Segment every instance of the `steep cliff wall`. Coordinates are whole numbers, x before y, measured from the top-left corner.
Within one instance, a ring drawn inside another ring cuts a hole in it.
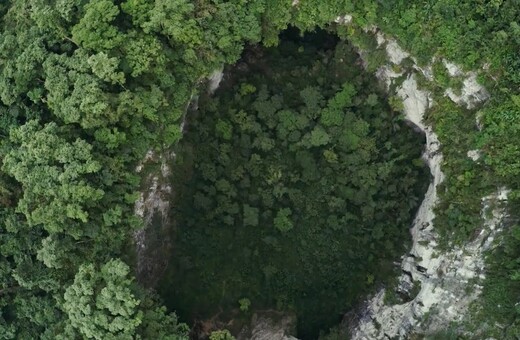
[[[398,293],[408,295],[416,288],[421,287],[411,301],[400,304],[385,304],[385,288],[366,301],[356,328],[350,331],[353,339],[407,338],[411,333],[432,333],[445,328],[453,321],[460,321],[464,316],[469,306],[478,296],[481,291],[480,281],[483,277],[484,263],[483,252],[489,248],[495,235],[499,232],[505,212],[502,202],[507,200],[507,190],[503,189],[493,195],[482,198],[482,216],[484,222],[477,236],[463,246],[443,251],[438,248],[438,237],[433,222],[435,217],[434,208],[438,201],[437,188],[444,178],[441,168],[443,160],[439,140],[433,129],[424,122],[424,115],[427,109],[435,104],[431,94],[418,88],[416,74],[420,71],[427,79],[431,79],[431,67],[420,68],[414,61],[412,68],[405,70],[408,74],[396,91],[397,95],[402,99],[405,118],[425,133],[427,142],[423,157],[430,169],[432,181],[414,220],[411,230],[413,244],[408,254],[403,256],[401,266],[402,274],[399,278]],[[462,92],[458,95],[451,89],[447,89],[444,94],[457,104],[472,108],[489,97],[488,91],[476,82],[476,73],[464,73],[455,65],[445,61],[445,65],[450,75],[464,77]],[[382,33],[377,33],[378,45],[385,44],[389,64],[378,69],[377,76],[390,88],[396,79],[402,76],[404,72],[394,72],[394,65],[398,65],[410,55],[402,50],[396,42],[386,38]],[[468,156],[477,161],[478,150],[468,150]]]
[[[438,237],[433,222],[435,217],[434,209],[438,201],[437,189],[444,179],[442,169],[443,157],[439,140],[432,127],[423,122],[425,113],[436,102],[432,94],[419,88],[416,75],[420,73],[427,79],[432,80],[431,66],[420,67],[410,55],[400,47],[398,43],[373,29],[379,45],[385,47],[387,55],[387,65],[380,67],[377,72],[378,78],[402,100],[405,119],[414,125],[424,133],[427,141],[423,157],[431,172],[431,183],[410,229],[413,241],[410,251],[402,257],[401,267],[402,271],[397,289],[399,294],[413,295],[411,301],[394,305],[385,303],[385,289],[381,290],[367,300],[351,334],[354,339],[406,338],[410,333],[430,333],[446,327],[453,321],[461,321],[469,306],[478,296],[482,288],[479,284],[484,274],[483,252],[489,248],[505,216],[504,203],[507,199],[507,189],[502,189],[492,195],[482,198],[482,215],[483,223],[478,234],[465,245],[443,251],[438,248]],[[174,155],[149,152],[142,164],[150,162],[158,164],[157,171],[148,175],[141,197],[136,204],[136,214],[145,220],[145,228],[136,232],[135,236],[138,259],[137,271],[142,280],[149,280],[148,285],[153,286],[155,279],[167,264],[157,260],[167,258],[157,253],[152,235],[158,232],[149,233],[155,221],[160,221],[159,225],[169,224],[169,201],[172,189],[169,183],[169,162]],[[443,60],[447,72],[452,76],[463,77],[462,89],[458,92],[448,88],[443,94],[457,104],[470,109],[489,98],[489,94],[477,81],[477,74],[473,72],[465,73],[456,65]],[[217,88],[222,78],[222,71],[216,70],[209,79],[209,89],[211,93]],[[259,334],[269,335],[279,332],[273,328],[271,333],[269,319],[258,323]],[[340,24],[349,24],[353,17],[346,15],[335,20]],[[479,150],[467,150],[468,157],[476,161],[479,155]],[[168,249],[170,243],[166,237],[161,239],[163,249]],[[413,60],[411,66],[402,67],[403,60]],[[141,166],[137,171],[143,171]]]

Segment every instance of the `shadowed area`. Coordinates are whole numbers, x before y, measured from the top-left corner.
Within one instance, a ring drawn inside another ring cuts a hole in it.
[[[360,298],[394,275],[397,268],[391,263],[405,252],[409,239],[408,227],[428,185],[429,174],[420,158],[425,138],[403,123],[401,115],[392,109],[374,77],[364,72],[351,45],[323,29],[301,36],[298,30],[290,29],[281,34],[281,44],[275,48],[249,46],[237,64],[227,68],[219,89],[212,95],[201,95],[197,111],[191,112],[185,137],[179,146],[174,170],[176,198],[172,215],[176,225],[175,242],[170,266],[161,291],[171,307],[185,320],[201,324],[216,317],[230,329],[246,322],[254,310],[271,309],[295,313],[298,319],[297,333],[300,338],[313,339],[341,320],[342,315],[356,304]]]

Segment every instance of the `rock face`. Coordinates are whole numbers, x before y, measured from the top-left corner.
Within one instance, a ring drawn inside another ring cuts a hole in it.
[[[411,228],[413,244],[408,254],[403,256],[401,266],[402,272],[398,291],[408,294],[416,287],[420,287],[416,296],[409,302],[387,306],[384,301],[385,289],[380,291],[366,301],[361,318],[355,321],[356,327],[350,331],[353,339],[368,339],[407,338],[412,333],[430,333],[447,327],[450,322],[461,320],[471,302],[477,298],[482,288],[477,282],[484,277],[484,265],[483,252],[489,248],[505,217],[504,203],[507,199],[508,190],[502,189],[493,195],[482,198],[482,216],[484,222],[479,234],[464,246],[442,252],[436,249],[438,236],[433,226],[434,214],[433,210],[437,202],[437,186],[445,179],[440,167],[443,159],[438,138],[431,126],[426,125],[423,120],[426,110],[434,104],[430,94],[418,88],[414,72],[421,72],[427,79],[433,80],[431,66],[423,67],[413,65],[413,71],[402,83],[396,93],[402,99],[405,117],[426,135],[427,144],[422,157],[430,169],[432,180]],[[135,206],[135,213],[144,219],[145,227],[135,233],[138,278],[145,281],[145,286],[153,286],[155,280],[165,268],[164,257],[157,253],[153,239],[158,233],[151,228],[157,218],[163,226],[169,224],[169,201],[172,190],[169,184],[169,161],[175,154],[158,154],[150,151],[136,171],[140,173],[147,162],[160,164],[160,171],[148,175],[145,188]],[[251,339],[258,340],[297,340],[289,334],[295,318],[285,315],[274,315],[255,314],[250,325],[237,336],[239,340]],[[457,104],[470,109],[489,97],[489,93],[477,81],[476,73],[464,73],[458,66],[447,61],[443,61],[449,75],[465,78],[460,95],[450,88],[444,94]],[[375,33],[379,45],[385,44],[389,62],[397,66],[407,58],[414,59],[393,40],[389,39],[379,32]],[[394,80],[404,74],[387,65],[377,71],[378,78],[390,88]],[[217,70],[209,78],[208,92],[213,93],[218,87],[223,75],[222,70]],[[353,16],[345,15],[335,19],[338,24],[350,24]],[[476,161],[480,155],[478,150],[469,150],[467,156]],[[167,238],[161,238],[162,246],[168,249]]]
[[[477,82],[477,74],[473,72],[464,73],[459,66],[444,59],[442,61],[449,75],[453,77],[464,77],[463,85],[460,94],[456,94],[452,88],[446,89],[445,94],[447,96],[453,101],[459,105],[463,105],[470,109],[475,107],[475,105],[490,98],[487,90]]]
[[[427,244],[414,247],[408,256],[403,260],[402,267],[404,274],[401,278],[400,289],[407,289],[411,281],[421,283],[421,289],[415,298],[409,302],[397,305],[385,305],[384,300],[385,291],[381,290],[367,302],[365,312],[356,329],[352,331],[352,339],[380,339],[393,338],[406,339],[412,333],[430,334],[447,328],[451,322],[462,320],[470,304],[478,297],[482,288],[478,283],[479,279],[483,279],[484,260],[483,254],[491,245],[494,238],[499,231],[502,222],[505,217],[505,209],[500,203],[507,200],[507,190],[501,190],[495,194],[482,199],[483,206],[482,214],[485,219],[484,225],[476,238],[462,247],[456,248],[449,251],[435,254],[434,248]],[[421,235],[413,241],[422,239]],[[431,232],[428,236],[435,236]],[[422,258],[415,254],[422,254]]]
[[[467,109],[471,109],[475,107],[475,105],[489,98],[489,92],[477,82],[477,74],[473,72],[469,72],[464,80],[462,89],[460,94],[456,94],[453,89],[450,88],[445,91],[445,94],[453,101],[459,105],[464,105]]]
[[[433,224],[435,215],[433,210],[437,202],[437,187],[443,180],[444,176],[441,170],[442,156],[438,138],[431,126],[425,125],[423,118],[425,112],[433,103],[429,93],[419,89],[413,72],[422,72],[427,79],[431,79],[431,67],[421,68],[414,64],[414,71],[408,76],[397,90],[397,94],[403,101],[405,117],[425,133],[427,142],[423,158],[431,170],[432,181],[414,220],[411,230],[413,245],[408,254],[404,256],[401,264],[402,274],[399,280],[398,292],[409,294],[414,287],[419,288],[417,295],[409,302],[393,305],[386,305],[384,301],[385,289],[380,291],[367,301],[363,309],[363,314],[351,334],[353,339],[380,339],[395,338],[406,339],[412,332],[428,334],[445,328],[453,321],[461,321],[470,304],[479,294],[482,288],[475,279],[483,278],[484,261],[483,252],[488,249],[505,216],[505,211],[500,202],[507,200],[507,190],[503,189],[495,194],[482,199],[482,215],[484,222],[480,232],[473,240],[461,247],[442,252],[437,249],[437,236]],[[464,74],[455,64],[445,63],[449,74],[465,77],[462,94],[457,96],[449,89],[445,94],[456,103],[470,108],[489,97],[488,92],[476,82],[476,74],[470,73]],[[386,38],[378,32],[377,40],[380,45],[385,43],[389,61],[397,65],[409,56],[395,41]],[[402,75],[392,70],[391,65],[378,69],[377,75],[389,88],[394,79]],[[476,151],[472,150],[469,156],[473,158]]]
[[[294,330],[296,322],[295,316],[283,314],[273,311],[268,312],[258,312],[253,315],[250,326],[244,328],[237,337],[237,340],[296,340],[298,339],[290,335]]]
[[[209,82],[208,87],[208,94],[212,94],[216,91],[219,86],[221,81],[222,81],[224,73],[223,74],[223,69],[218,69],[220,70],[215,70],[210,76],[208,79]]]
[[[136,276],[139,282],[144,286],[149,288],[154,287],[162,275],[168,264],[169,252],[171,248],[169,226],[170,228],[170,214],[169,214],[172,189],[170,183],[170,168],[169,163],[174,155],[173,153],[163,152],[156,152],[149,150],[145,157],[136,169],[136,173],[141,173],[149,167],[155,167],[159,165],[158,170],[145,175],[143,182],[143,189],[138,200],[136,201],[134,209],[135,214],[143,219],[144,228],[137,230],[134,234],[134,238],[136,254]]]
[[[144,287],[151,288],[155,287],[167,267],[169,257],[171,253],[171,235],[172,221],[170,217],[170,204],[174,193],[171,186],[171,163],[175,157],[175,153],[171,150],[166,149],[161,151],[149,150],[136,169],[136,173],[143,175],[142,189],[134,207],[134,214],[143,219],[143,227],[134,233],[134,239],[136,255],[136,278]],[[208,77],[207,91],[210,95],[218,88],[223,77],[223,68],[215,71]],[[180,124],[180,131],[184,132],[186,125],[188,108],[191,104],[191,110],[197,110],[198,97],[193,95]],[[150,173],[147,169],[153,169]]]

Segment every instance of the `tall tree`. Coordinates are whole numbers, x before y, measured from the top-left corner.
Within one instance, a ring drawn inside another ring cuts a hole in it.
[[[51,123],[41,126],[38,121],[33,120],[18,128],[11,130],[10,139],[10,151],[5,155],[3,169],[7,173],[13,176],[23,187],[23,196],[18,203],[18,210],[25,215],[29,224],[33,226],[40,224],[50,233],[63,232],[78,238],[90,232],[82,229],[80,222],[86,223],[89,219],[88,208],[92,206],[105,195],[103,191],[91,185],[87,176],[100,171],[101,167],[99,162],[94,159],[91,152],[92,146],[83,140],[78,138],[71,143],[59,135],[59,129],[55,123]]]

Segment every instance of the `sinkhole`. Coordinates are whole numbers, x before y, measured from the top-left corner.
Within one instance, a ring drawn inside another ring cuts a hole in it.
[[[193,327],[193,338],[204,338],[210,328],[226,328],[236,335],[257,311],[276,311],[297,317],[296,336],[302,339],[313,339],[341,321],[343,315],[354,307],[367,295],[395,276],[397,269],[393,262],[406,252],[410,242],[409,227],[429,183],[429,172],[420,158],[426,140],[403,121],[402,114],[391,107],[384,89],[373,75],[365,72],[358,55],[350,43],[325,30],[302,34],[294,27],[280,34],[280,43],[277,47],[248,46],[237,63],[226,67],[219,87],[212,95],[202,89],[197,108],[188,113],[184,138],[177,147],[173,183],[175,195],[172,211],[174,244],[169,267],[160,290],[168,306]]]

